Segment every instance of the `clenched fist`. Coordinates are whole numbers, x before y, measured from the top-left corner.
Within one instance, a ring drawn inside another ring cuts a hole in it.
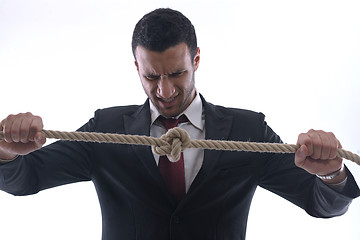
[[[0,159],[5,160],[9,160],[14,158],[18,155],[25,155],[42,147],[46,143],[46,138],[41,132],[43,128],[43,123],[41,117],[34,115],[28,112],[29,113],[22,113],[15,115],[9,115],[8,117],[1,121],[0,128],[4,135],[4,139],[0,143]]]

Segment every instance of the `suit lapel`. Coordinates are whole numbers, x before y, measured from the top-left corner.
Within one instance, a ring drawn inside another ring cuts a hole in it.
[[[126,134],[135,135],[143,135],[150,136],[150,112],[148,99],[143,106],[136,112],[132,115],[124,115],[124,128]],[[157,177],[155,175],[157,167],[150,146],[135,145],[131,145],[135,154],[141,161],[145,167],[153,177]]]
[[[202,99],[205,112],[205,123],[206,139],[217,140],[227,140],[229,136],[232,125],[232,120],[233,120],[232,116],[225,116],[217,110],[215,106],[205,101],[203,97],[200,95]],[[191,186],[188,193],[190,193],[200,186],[201,184],[212,170],[216,163],[219,159],[223,151],[211,150],[204,150],[204,158],[202,166],[199,172]]]
[[[139,110],[132,115],[124,115],[124,128],[126,134],[137,135],[143,135],[150,136],[150,129],[151,117],[149,103],[149,98],[143,106],[139,108]],[[158,185],[162,188],[164,193],[175,203],[175,202],[170,192],[167,188],[163,179],[159,171],[157,166],[150,146],[135,145],[131,145],[136,156],[140,159],[142,163],[156,183]]]

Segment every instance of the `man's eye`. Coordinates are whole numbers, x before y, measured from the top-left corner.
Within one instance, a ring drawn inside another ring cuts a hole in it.
[[[144,77],[148,78],[146,79],[153,81],[153,80],[157,80],[161,77],[157,75],[148,75]]]
[[[181,71],[177,72],[169,74],[169,77],[177,77],[181,76],[184,72],[185,71]]]

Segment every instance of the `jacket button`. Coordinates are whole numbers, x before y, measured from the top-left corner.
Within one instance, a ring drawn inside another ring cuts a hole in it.
[[[174,216],[173,219],[174,223],[179,224],[180,222],[180,217],[178,216]]]

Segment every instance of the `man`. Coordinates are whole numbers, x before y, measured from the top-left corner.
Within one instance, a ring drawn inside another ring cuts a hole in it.
[[[341,144],[332,133],[310,130],[307,134],[299,134],[298,143],[302,146],[294,155],[268,154],[190,149],[184,151],[182,159],[176,163],[171,163],[165,158],[152,153],[150,147],[138,146],[60,141],[42,148],[46,138],[41,133],[43,125],[40,117],[28,113],[9,116],[0,123],[5,139],[0,142],[0,189],[16,195],[32,194],[45,189],[65,184],[82,181],[93,181],[99,197],[103,222],[103,239],[245,239],[246,225],[251,200],[257,186],[267,189],[294,203],[313,216],[326,218],[344,214],[352,200],[360,195],[359,189],[353,177],[336,153]],[[103,132],[158,136],[166,132],[167,124],[175,119],[182,119],[186,121],[174,124],[186,130],[193,139],[225,139],[239,141],[270,142],[282,142],[266,123],[262,114],[245,110],[226,108],[208,103],[196,90],[194,80],[200,61],[200,51],[197,46],[195,31],[190,21],[179,12],[169,9],[158,9],[144,16],[135,27],[132,44],[136,68],[148,99],[142,106],[125,106],[98,110],[90,121],[81,127],[78,131]]]

